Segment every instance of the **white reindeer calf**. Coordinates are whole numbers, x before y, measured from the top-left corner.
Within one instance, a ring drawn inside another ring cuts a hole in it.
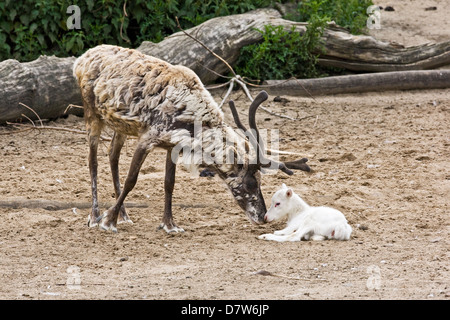
[[[338,240],[349,240],[352,229],[345,217],[341,212],[335,209],[327,207],[311,207],[289,188],[284,183],[281,189],[276,192],[273,196],[271,206],[264,217],[266,222],[270,222],[281,219],[287,216],[288,219],[286,228],[276,231],[272,234],[264,234],[258,237],[260,239],[282,242],[288,241],[315,240],[333,239]]]

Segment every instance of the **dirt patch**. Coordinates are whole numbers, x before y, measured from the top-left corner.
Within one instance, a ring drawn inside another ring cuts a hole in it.
[[[137,205],[128,210],[134,225],[119,225],[117,234],[87,228],[86,221],[89,212],[90,188],[86,137],[75,133],[52,131],[36,131],[0,136],[0,200],[47,204],[46,206],[30,205],[26,208],[0,208],[0,299],[343,299],[448,299],[450,295],[449,250],[450,165],[450,92],[446,90],[373,93],[310,98],[283,97],[288,101],[274,102],[272,95],[267,106],[277,112],[304,119],[300,121],[281,119],[260,111],[257,118],[259,127],[280,129],[282,150],[300,153],[310,159],[311,173],[297,172],[291,178],[281,173],[263,176],[262,190],[267,203],[283,182],[289,185],[311,205],[327,205],[337,208],[345,214],[354,230],[350,241],[278,243],[258,240],[258,235],[282,228],[284,223],[252,226],[219,179],[195,177],[182,168],[178,169],[174,198],[174,215],[178,224],[186,230],[183,234],[169,235],[157,230],[163,210],[164,151],[155,151],[147,158],[136,186],[126,201]],[[105,141],[99,151],[99,193],[101,201],[111,204],[114,200]],[[130,163],[135,141],[129,139],[122,153],[120,166],[122,181]],[[73,116],[48,124],[83,129],[83,120]],[[239,92],[232,95],[243,115],[249,104]],[[435,3],[442,16],[447,1],[420,3],[420,11]],[[383,13],[405,16],[398,1],[389,1],[396,11]],[[48,205],[46,200],[75,205],[69,208]],[[269,272],[287,277],[265,276]],[[389,22],[387,17],[381,24],[387,27]],[[0,127],[0,134],[9,130]]]
[[[277,243],[258,240],[256,236],[282,227],[283,223],[252,227],[219,178],[198,178],[179,168],[174,196],[176,222],[186,230],[185,234],[169,235],[156,230],[162,216],[163,198],[164,151],[152,152],[145,163],[137,185],[128,198],[129,203],[148,204],[147,208],[128,208],[134,225],[119,225],[119,234],[114,234],[87,228],[86,223],[90,194],[86,137],[66,132],[41,131],[2,136],[0,150],[2,154],[0,192],[3,201],[10,199],[42,199],[77,205],[73,208],[1,208],[0,298],[64,299],[91,298],[170,299],[316,299],[367,298],[406,299],[447,298],[450,290],[448,258],[450,171],[450,93],[442,90],[351,95],[311,99],[290,97],[284,105],[271,101],[267,107],[290,116],[313,116],[301,121],[284,120],[262,112],[258,114],[259,127],[279,127],[283,150],[298,152],[310,158],[311,174],[297,172],[292,178],[280,173],[264,176],[262,190],[268,204],[272,195],[283,182],[292,187],[312,205],[329,205],[344,212],[354,230],[351,241],[345,242],[328,241],[324,242]],[[105,143],[100,150],[100,198],[106,203],[114,200]],[[121,158],[122,179],[130,162],[135,140],[129,140]],[[71,117],[49,125],[83,127],[82,119]],[[253,274],[259,270],[308,280],[304,281]],[[80,286],[67,286],[73,277],[72,269],[77,266]],[[242,112],[247,103],[237,92],[234,96]]]

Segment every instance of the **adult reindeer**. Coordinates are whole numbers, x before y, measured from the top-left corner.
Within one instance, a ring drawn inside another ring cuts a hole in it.
[[[89,141],[89,163],[92,191],[92,210],[88,218],[88,226],[92,227],[99,224],[102,229],[116,231],[118,220],[131,222],[123,204],[126,197],[136,184],[140,168],[149,152],[156,147],[167,149],[164,187],[165,195],[165,207],[161,226],[167,233],[184,231],[174,223],[172,215],[172,197],[174,186],[177,154],[173,155],[176,146],[190,143],[194,137],[195,123],[199,123],[202,131],[213,129],[218,130],[234,144],[221,143],[225,153],[231,154],[234,161],[230,163],[198,163],[198,167],[214,171],[225,181],[239,205],[246,213],[252,223],[263,224],[266,207],[260,188],[260,171],[262,167],[276,166],[289,175],[293,173],[289,168],[310,171],[305,159],[287,163],[270,161],[264,158],[264,146],[259,143],[259,136],[255,120],[255,113],[260,103],[267,99],[267,93],[261,92],[250,106],[249,117],[250,126],[256,134],[247,134],[251,143],[256,151],[256,161],[250,161],[246,139],[235,132],[232,127],[224,122],[224,115],[210,94],[193,71],[183,66],[175,66],[153,57],[145,55],[135,50],[108,45],[101,45],[89,50],[75,61],[74,74],[80,86]],[[100,134],[105,125],[114,130],[109,156],[116,198],[116,204],[100,215],[98,206],[97,189],[97,151]],[[128,135],[137,136],[138,142],[123,189],[120,187],[118,164],[121,149]],[[233,104],[231,103],[234,118],[239,128],[246,130],[240,122]],[[200,147],[211,149],[213,141],[208,140]]]

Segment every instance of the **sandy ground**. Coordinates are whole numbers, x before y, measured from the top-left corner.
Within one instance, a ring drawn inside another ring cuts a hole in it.
[[[61,131],[41,130],[0,136],[0,198],[2,205],[13,200],[30,204],[32,200],[52,200],[41,208],[0,207],[0,299],[450,299],[449,247],[450,167],[450,92],[446,90],[419,91],[374,93],[306,98],[285,97],[288,101],[275,103],[272,95],[267,105],[271,110],[303,119],[294,121],[279,118],[260,111],[257,119],[260,127],[279,129],[283,150],[301,153],[310,159],[311,173],[297,172],[292,178],[280,173],[263,176],[262,190],[268,206],[272,195],[283,182],[290,186],[312,205],[327,205],[342,210],[354,230],[350,242],[337,241],[281,243],[258,240],[257,235],[283,228],[283,222],[258,226],[252,226],[219,179],[193,177],[183,168],[178,169],[174,197],[174,215],[178,225],[186,229],[183,234],[169,235],[156,229],[162,217],[163,201],[164,151],[152,152],[144,164],[137,185],[126,201],[144,206],[128,208],[134,225],[119,225],[117,234],[85,227],[90,195],[89,170],[87,164],[87,141],[84,135]],[[422,14],[440,16],[426,23],[444,22],[446,1],[426,1],[416,4],[416,12],[402,1],[389,1],[396,11],[382,13],[384,28],[395,28],[394,41],[409,42],[411,28],[419,31],[420,39],[411,39],[411,44],[423,39],[432,41],[449,39],[440,26],[424,27]],[[105,141],[99,149],[99,194],[102,202],[112,203],[114,199]],[[136,140],[128,140],[122,154],[120,170],[123,181],[131,159]],[[46,125],[83,129],[83,119],[71,116]],[[248,105],[241,93],[232,95],[243,115]],[[254,273],[263,270],[286,277],[265,276]],[[439,9],[430,13],[423,9],[434,4]],[[11,128],[0,128],[0,133],[10,132]],[[58,209],[60,203],[66,203],[68,208]],[[415,19],[410,15],[420,12]]]

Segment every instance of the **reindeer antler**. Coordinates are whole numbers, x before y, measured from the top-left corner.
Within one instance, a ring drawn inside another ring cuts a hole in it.
[[[257,159],[257,163],[261,165],[262,161],[267,162],[264,156],[264,152],[265,148],[264,143],[260,137],[259,131],[256,124],[256,112],[261,103],[267,100],[268,96],[267,92],[263,90],[257,95],[251,104],[249,110],[249,123],[250,129],[254,130],[254,136],[258,145],[255,149]],[[270,161],[269,164],[270,166]]]
[[[238,113],[233,100],[230,100],[229,103],[230,109],[232,113],[233,118],[238,128],[245,132],[247,131],[246,127],[244,126],[240,120]]]
[[[294,172],[288,169],[296,169],[309,172],[311,168],[305,163],[309,160],[306,158],[288,162],[279,162],[271,159],[267,159],[264,155],[265,148],[264,143],[260,137],[259,131],[256,124],[256,112],[261,103],[268,99],[268,93],[262,90],[255,98],[249,109],[249,122],[250,128],[253,132],[248,131],[245,126],[241,122],[235,106],[232,100],[229,101],[229,105],[235,122],[238,127],[245,132],[254,148],[256,153],[257,164],[261,167],[270,167],[275,164],[280,170],[291,176]]]

